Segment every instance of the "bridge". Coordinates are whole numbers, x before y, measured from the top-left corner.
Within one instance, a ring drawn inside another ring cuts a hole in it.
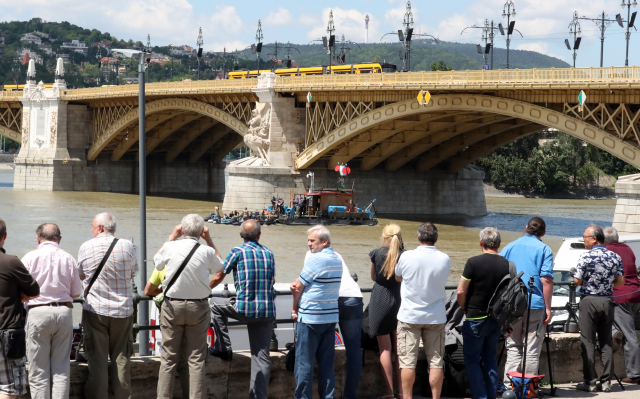
[[[640,67],[424,72],[276,77],[273,73],[254,79],[146,84],[147,158],[161,170],[151,191],[189,191],[196,186],[225,193],[225,208],[263,207],[267,195],[277,194],[288,198],[291,190],[302,190],[308,186],[307,169],[314,172],[317,186],[334,187],[336,178],[329,172],[337,165],[348,163],[366,195],[375,198],[375,192],[388,185],[387,203],[395,204],[384,211],[481,214],[486,211],[481,187],[482,171],[467,165],[505,144],[541,130],[557,129],[594,145],[635,166],[640,167]],[[138,86],[109,86],[75,90],[39,88],[34,84],[23,93],[5,92],[0,99],[0,134],[23,142],[17,162],[16,188],[73,189],[132,191],[137,150]],[[220,162],[230,150],[248,144],[252,155],[226,167],[227,187],[219,187],[223,172]],[[59,169],[83,168],[84,179],[69,173],[50,172],[41,180],[43,166],[60,164]],[[432,99],[424,106],[415,99],[420,91],[429,91]],[[47,116],[36,116],[43,98],[51,103]],[[26,174],[40,164],[38,179]],[[577,97],[584,90],[587,102],[581,107]],[[425,195],[435,207],[424,206]],[[118,181],[112,174],[127,175]],[[53,135],[62,128],[66,134]],[[55,174],[63,176],[57,184]]]

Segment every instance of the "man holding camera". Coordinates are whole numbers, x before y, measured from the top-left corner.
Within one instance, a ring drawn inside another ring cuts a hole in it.
[[[606,249],[604,245],[605,236],[602,228],[596,225],[592,225],[585,230],[583,237],[584,247],[590,251],[581,255],[574,276],[575,283],[582,287],[579,307],[580,313],[580,337],[582,349],[584,382],[577,385],[576,390],[591,392],[599,390],[610,393],[611,387],[610,379],[613,373],[612,329],[616,304],[612,298],[613,288],[624,285],[624,278],[622,261],[619,255]],[[595,367],[595,356],[596,334],[602,352],[601,359],[603,366],[603,374],[598,378]]]

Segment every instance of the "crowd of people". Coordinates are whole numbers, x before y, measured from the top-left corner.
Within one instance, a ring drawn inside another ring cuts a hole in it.
[[[59,247],[62,236],[57,224],[45,223],[36,229],[37,248],[20,259],[5,254],[6,224],[0,219],[0,347],[0,395],[11,397],[26,394],[28,361],[28,382],[32,399],[69,398],[69,382],[73,299],[83,295],[82,320],[84,348],[89,370],[84,395],[98,399],[131,399],[130,359],[133,354],[133,324],[132,280],[139,267],[132,242],[116,238],[116,218],[103,212],[92,220],[92,238],[81,246],[77,260]],[[145,294],[159,299],[162,342],[157,398],[173,398],[175,376],[179,373],[184,394],[191,399],[206,398],[205,361],[211,355],[230,362],[234,355],[228,329],[229,317],[247,324],[251,358],[249,398],[267,398],[271,365],[269,350],[276,315],[274,290],[276,266],[273,252],[260,243],[261,225],[254,219],[246,219],[239,228],[242,244],[235,247],[223,259],[201,217],[192,213],[183,218],[153,258],[155,269],[145,288]],[[524,236],[506,245],[500,252],[501,236],[496,227],[483,228],[479,235],[480,254],[467,260],[457,290],[457,302],[466,317],[462,326],[464,361],[473,398],[494,398],[501,382],[510,387],[509,371],[537,374],[545,327],[550,323],[553,287],[552,250],[540,240],[546,233],[545,221],[536,216],[527,223]],[[412,399],[421,341],[429,370],[428,379],[433,399],[440,398],[444,378],[446,302],[445,286],[452,268],[449,256],[435,247],[439,237],[437,226],[428,222],[417,228],[417,248],[406,250],[400,226],[392,223],[384,227],[379,247],[369,253],[371,278],[374,282],[368,313],[368,333],[377,340],[385,390],[381,399]],[[317,388],[319,397],[329,399],[335,396],[334,356],[336,323],[340,328],[346,350],[346,373],[342,398],[356,399],[362,368],[361,340],[364,306],[361,290],[351,276],[342,256],[333,250],[330,231],[319,224],[307,230],[307,253],[299,276],[291,283],[292,303],[291,317],[295,324],[295,398],[313,398],[314,362],[318,364]],[[633,319],[640,306],[640,290],[633,251],[620,241],[614,228],[587,227],[583,239],[587,251],[580,258],[574,278],[581,287],[580,322],[584,380],[576,389],[592,392],[611,390],[613,340],[624,341],[627,382],[640,383],[640,353]],[[511,326],[500,326],[489,312],[489,302],[501,281],[512,273],[513,266],[526,282],[533,276],[529,317]],[[211,297],[211,291],[232,273],[237,295],[231,298]],[[504,377],[498,374],[497,348],[501,336],[506,337],[507,358]],[[603,373],[598,375],[595,369],[596,341],[602,352]],[[211,322],[215,333],[213,349],[207,346],[207,330]],[[520,370],[523,353],[527,356],[526,369]]]

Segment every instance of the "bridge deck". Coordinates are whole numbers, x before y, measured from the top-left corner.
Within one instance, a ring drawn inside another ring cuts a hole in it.
[[[362,74],[327,75],[280,77],[276,78],[276,91],[332,91],[356,88],[360,90],[418,90],[422,89],[445,90],[473,90],[502,89],[525,90],[540,88],[564,89],[569,88],[577,89],[584,88],[594,89],[611,88],[640,88],[640,66],[627,67],[549,69],[479,70],[423,72]],[[248,79],[150,83],[146,85],[146,95],[176,95],[250,93],[252,89],[257,87],[257,78]],[[63,100],[88,100],[93,99],[136,96],[138,92],[138,85],[124,85],[70,90],[63,91]]]

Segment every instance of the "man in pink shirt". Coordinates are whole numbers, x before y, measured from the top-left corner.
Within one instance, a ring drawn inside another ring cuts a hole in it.
[[[32,399],[65,399],[69,397],[70,352],[71,350],[73,326],[72,321],[72,299],[79,297],[82,291],[81,281],[76,266],[76,261],[71,255],[59,248],[61,237],[59,226],[47,222],[36,229],[38,248],[25,255],[22,261],[28,271],[41,287],[40,296],[24,303],[28,310],[26,330],[27,334],[27,357],[29,364],[29,382]]]

